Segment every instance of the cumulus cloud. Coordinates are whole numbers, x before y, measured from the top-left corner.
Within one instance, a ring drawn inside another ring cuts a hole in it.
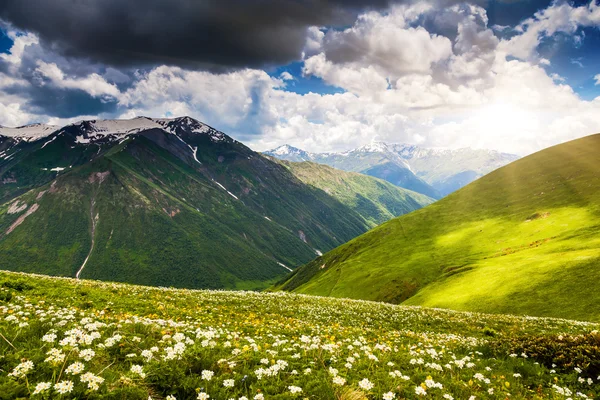
[[[54,63],[47,63],[42,61],[38,61],[36,71],[39,83],[43,86],[47,82],[61,89],[76,89],[84,91],[93,97],[116,98],[121,93],[116,86],[107,82],[104,78],[94,72],[88,76],[81,78],[72,78],[66,77],[62,70]]]
[[[395,7],[389,12],[384,14],[376,12],[372,12],[361,15],[352,27],[339,31],[331,28],[324,36],[321,51],[331,63],[357,69],[362,68],[377,67],[384,75],[396,78],[400,76],[412,73],[430,73],[432,64],[448,58],[452,52],[452,44],[448,38],[430,33],[420,26],[416,27],[409,26],[410,14],[415,11],[412,7]]]
[[[525,60],[537,57],[536,50],[542,39],[553,35],[558,32],[574,35],[580,27],[596,26],[600,25],[600,4],[595,0],[591,0],[589,4],[575,7],[566,2],[555,2],[549,7],[538,12],[531,18],[525,20],[514,29],[518,34],[507,40],[503,40],[500,47],[509,54],[515,57]]]

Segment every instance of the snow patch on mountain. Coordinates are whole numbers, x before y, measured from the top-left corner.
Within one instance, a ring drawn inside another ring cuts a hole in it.
[[[218,186],[224,190],[231,196],[237,200],[239,200],[239,198],[235,195],[229,191],[221,184],[213,179],[213,182],[217,184]]]
[[[82,133],[76,137],[76,142],[80,144],[86,144],[101,140],[121,140],[126,136],[139,133],[151,129],[160,129],[169,133],[177,135],[179,130],[187,133],[207,135],[214,142],[221,142],[229,140],[228,136],[190,117],[168,118],[150,118],[141,116],[129,119],[82,120],[61,128],[55,125],[37,124],[29,125],[13,128],[4,127],[0,126],[0,135],[30,142],[46,137],[56,131],[74,127]]]
[[[54,125],[45,124],[41,124],[37,123],[39,124],[34,124],[12,128],[0,126],[0,135],[13,138],[19,140],[30,142],[38,140],[47,136],[59,129],[59,127]]]
[[[286,144],[269,151],[265,152],[265,154],[278,158],[280,158],[292,161],[311,161],[315,158],[314,154],[297,148],[287,144]]]

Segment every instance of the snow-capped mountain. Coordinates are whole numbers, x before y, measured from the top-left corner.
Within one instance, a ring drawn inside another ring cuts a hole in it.
[[[188,117],[165,119],[140,117],[127,120],[87,120],[60,127],[36,125],[17,128],[2,128],[0,141],[0,268],[68,276],[157,285],[202,288],[264,287],[266,282],[359,235],[376,224],[431,203],[431,199],[372,178],[333,170],[324,171],[321,165],[311,164],[297,170],[257,153],[214,128]]]
[[[465,148],[461,149],[448,149],[426,148],[414,145],[379,142],[372,142],[355,149],[338,153],[311,153],[287,145],[281,146],[264,154],[291,161],[311,161],[325,164],[344,170],[359,172],[385,179],[399,186],[420,192],[435,197],[430,190],[437,192],[437,197],[444,196],[462,187],[480,177],[519,158],[515,155],[490,150]]]
[[[314,154],[297,148],[286,144],[264,153],[271,156],[276,158],[283,159],[290,161],[298,162],[305,161],[310,161],[314,160],[315,155]]]
[[[57,131],[61,132],[77,130],[81,133],[78,143],[87,143],[107,140],[119,140],[126,136],[153,129],[160,129],[175,135],[178,131],[186,131],[190,133],[203,134],[208,136],[215,142],[227,140],[233,140],[223,133],[190,117],[170,118],[150,118],[141,116],[130,119],[98,120],[84,120],[61,127],[55,125],[39,124],[28,125],[14,128],[0,127],[0,136],[4,136],[24,140],[30,142],[45,138]]]

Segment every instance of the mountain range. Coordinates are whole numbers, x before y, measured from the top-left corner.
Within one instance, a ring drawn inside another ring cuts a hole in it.
[[[384,223],[298,269],[277,287],[305,294],[363,299],[424,306],[497,313],[509,313],[591,320],[600,319],[598,283],[600,279],[600,174],[600,134],[557,145],[520,159],[477,180],[427,207]]]
[[[342,244],[381,222],[431,203],[433,199],[370,177],[340,172],[323,174],[321,166],[309,164],[296,168],[263,156],[214,128],[188,117],[161,119],[140,117],[129,120],[98,120],[82,121],[62,127],[39,124],[16,128],[0,128],[0,269],[173,287],[254,289],[264,287],[298,265],[304,264],[319,254]]]
[[[434,198],[440,198],[464,186],[482,176],[519,158],[519,156],[490,150],[473,149],[467,148],[453,150],[449,149],[437,149],[423,148],[415,145],[401,144],[389,144],[381,142],[374,142],[353,150],[337,153],[312,153],[287,145],[265,152],[268,155],[290,161],[310,161],[328,165],[341,170],[358,172],[383,179],[401,187],[421,193]]]

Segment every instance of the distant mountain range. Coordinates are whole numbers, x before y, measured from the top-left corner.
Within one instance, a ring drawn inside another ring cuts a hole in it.
[[[156,119],[140,117],[129,120],[90,120],[59,127],[39,124],[16,128],[0,128],[0,269],[175,287],[252,289],[264,287],[296,266],[308,262],[318,254],[338,246],[391,217],[414,210],[432,202],[431,198],[396,187],[378,179],[354,174],[323,172],[320,165],[305,165],[298,169],[257,153],[223,133],[192,118]]]
[[[346,297],[461,310],[500,313],[509,313],[591,320],[600,318],[598,283],[600,276],[600,133],[552,147],[516,161],[489,174],[427,207],[383,224],[298,269],[280,287],[302,293],[338,297]]]
[[[375,142],[353,150],[339,153],[312,153],[287,145],[265,152],[268,155],[290,161],[310,161],[328,165],[342,170],[358,172],[383,179],[398,186],[421,193],[434,198],[440,198],[464,186],[478,178],[498,168],[518,159],[516,155],[489,150],[472,149],[466,148],[454,150],[422,148],[414,145],[398,144],[389,144],[381,142]]]

